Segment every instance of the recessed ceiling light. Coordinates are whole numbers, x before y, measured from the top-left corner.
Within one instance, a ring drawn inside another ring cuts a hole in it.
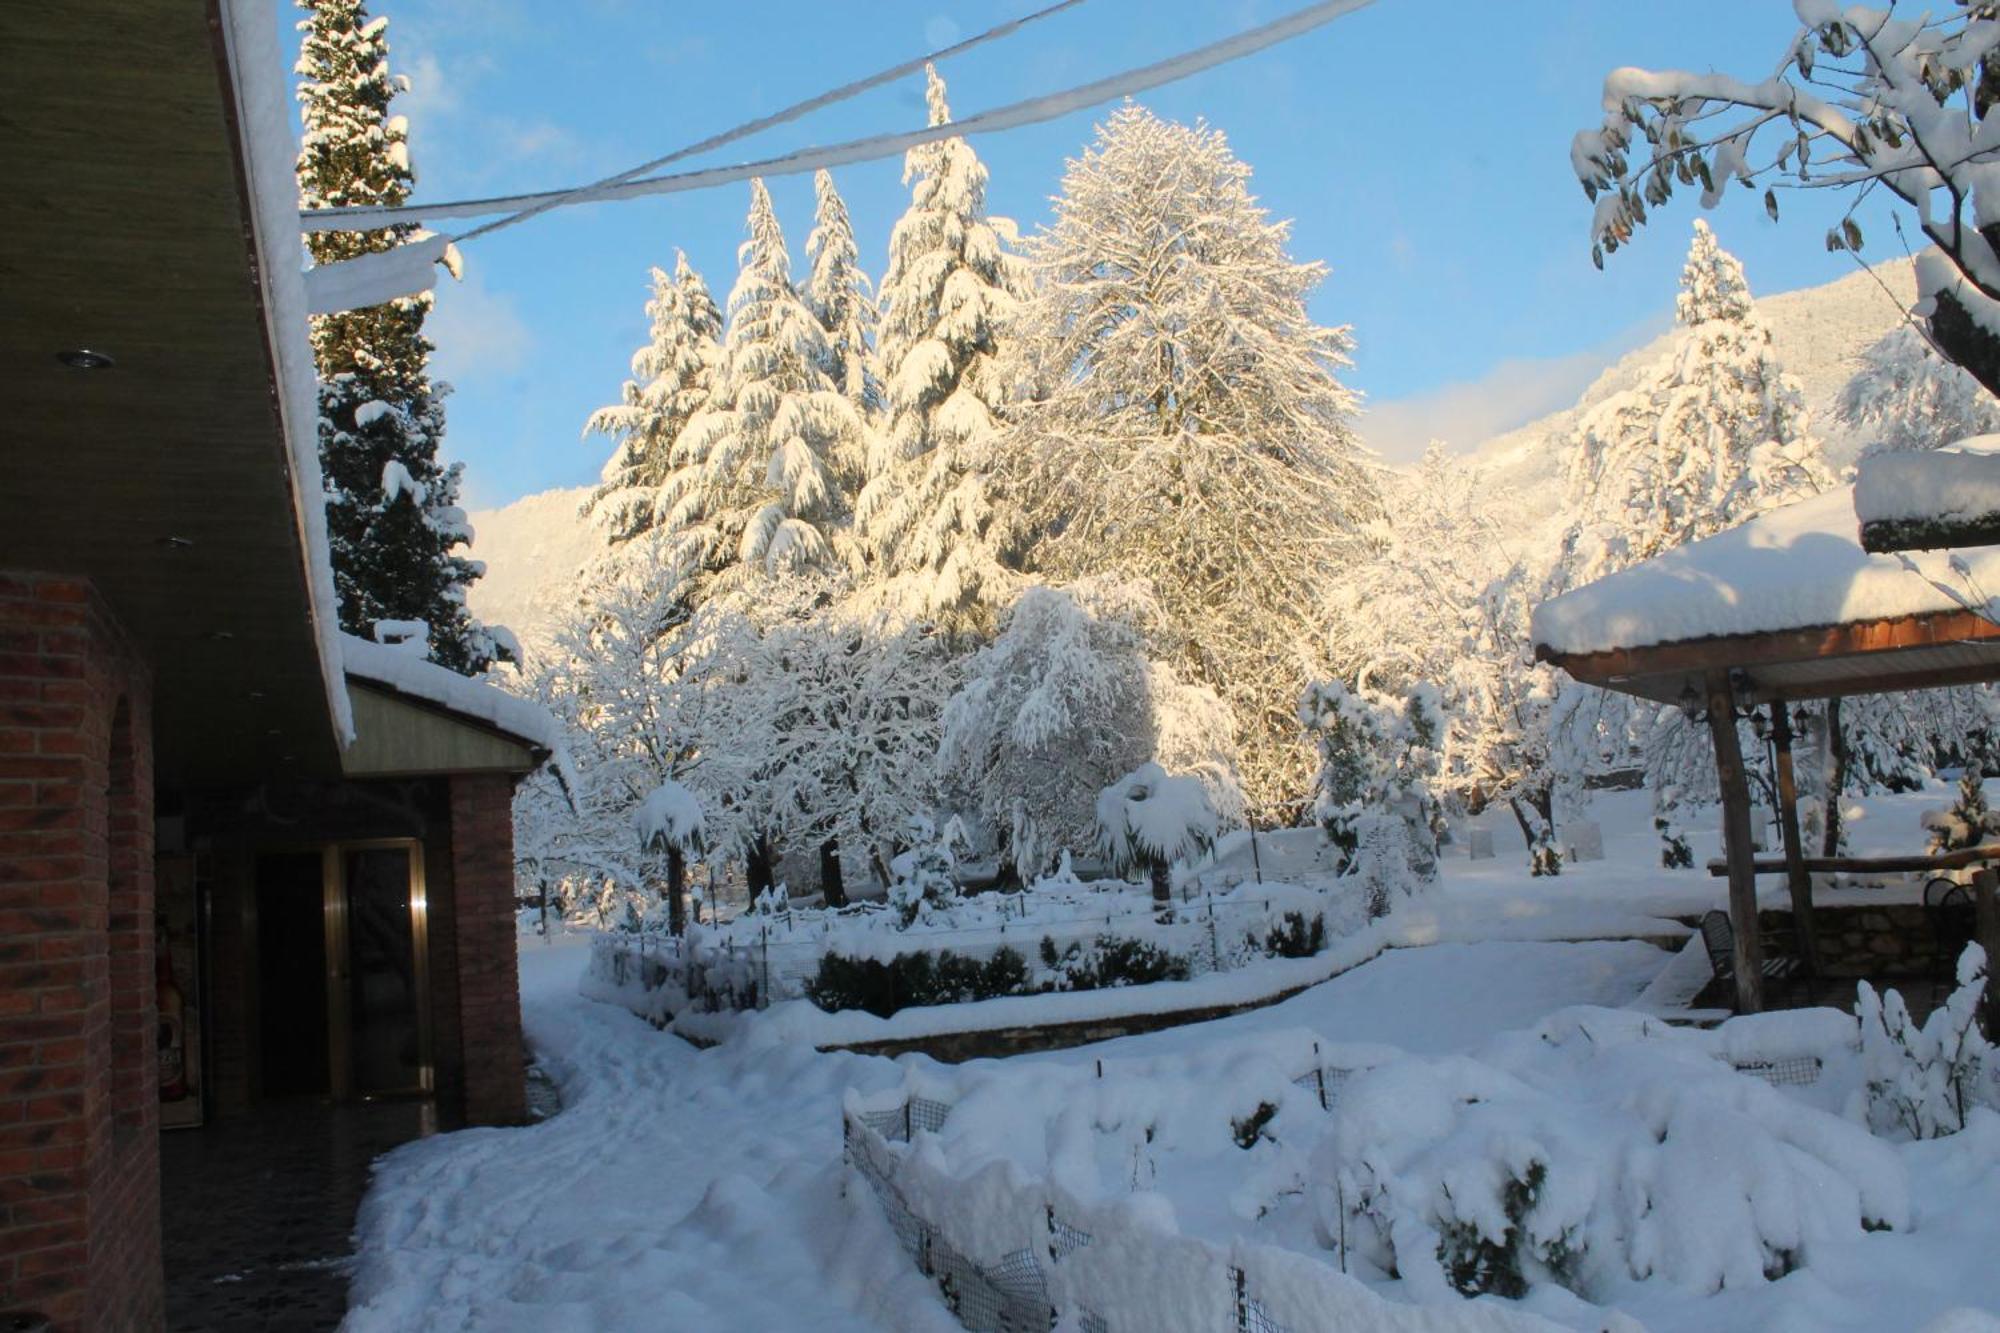
[[[83,370],[102,370],[114,367],[116,361],[108,354],[88,349],[79,348],[59,351],[56,355],[57,360],[67,367]]]

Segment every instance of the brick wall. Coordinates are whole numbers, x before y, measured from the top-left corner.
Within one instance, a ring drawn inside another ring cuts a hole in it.
[[[86,580],[61,576],[0,573],[0,1309],[37,1309],[55,1318],[58,1329],[143,1329],[161,1324],[153,925],[150,683],[145,669]]]
[[[525,1120],[523,1049],[519,1004],[517,943],[513,909],[512,776],[497,774],[455,774],[450,780],[453,967],[457,980],[457,1011],[466,1121],[477,1124],[505,1124]]]

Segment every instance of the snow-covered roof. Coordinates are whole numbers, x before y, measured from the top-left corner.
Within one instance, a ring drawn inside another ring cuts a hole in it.
[[[2000,590],[2000,547],[1975,547],[1952,552],[1875,555],[1861,549],[1853,488],[1842,487],[1765,514],[1726,532],[1684,546],[1545,602],[1532,613],[1532,636],[1538,650],[1557,655],[1579,655],[1721,637],[1819,628],[1986,608],[1989,591]]]
[[[393,690],[402,695],[436,704],[456,714],[491,727],[562,760],[565,750],[563,730],[552,714],[534,702],[487,683],[458,674],[431,661],[409,646],[377,643],[341,633],[339,643],[346,675]]]
[[[1946,450],[1884,454],[1862,461],[1854,491],[1854,512],[1861,524],[1964,524],[2000,513],[2000,434],[1972,437]]]
[[[353,739],[352,712],[342,673],[335,590],[319,460],[317,374],[308,339],[308,305],[303,268],[305,253],[297,222],[296,139],[286,72],[291,64],[282,51],[275,8],[262,0],[230,0],[225,5],[228,64],[234,80],[252,216],[269,333],[279,381],[279,404],[291,465],[291,479],[327,701],[337,736],[345,743]]]

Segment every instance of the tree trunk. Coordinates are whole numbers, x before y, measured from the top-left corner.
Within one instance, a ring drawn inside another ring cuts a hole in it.
[[[1561,874],[1561,853],[1555,848],[1553,820],[1553,786],[1542,786],[1526,790],[1510,798],[1509,804],[1523,833],[1530,858],[1531,876],[1551,876]]]
[[[1150,868],[1150,876],[1153,900],[1162,915],[1171,908],[1170,866],[1164,862],[1154,862]]]
[[[2000,339],[1977,323],[1949,291],[1940,291],[1936,297],[1934,311],[1929,320],[1930,331],[1940,351],[1982,384],[1990,393],[2000,396]]]
[[[844,890],[844,879],[837,840],[829,839],[821,844],[819,851],[820,869],[820,883],[825,907],[832,908],[848,906],[848,900]]]
[[[745,855],[747,888],[753,901],[774,886],[774,874],[773,859],[767,838],[760,835],[748,845]]]
[[[1841,725],[1841,698],[1835,697],[1828,702],[1826,721],[1831,768],[1826,780],[1824,833],[1822,854],[1829,857],[1838,855],[1842,838],[1841,804],[1850,756]]]
[[[670,934],[677,938],[684,935],[687,926],[685,893],[686,871],[684,854],[680,848],[669,846],[666,851]]]

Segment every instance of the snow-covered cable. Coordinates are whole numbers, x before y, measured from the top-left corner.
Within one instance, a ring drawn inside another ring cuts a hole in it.
[[[947,59],[990,41],[1009,36],[1028,25],[1085,2],[1082,0],[1060,0],[1037,11],[995,26],[980,33],[723,132],[586,187],[552,194],[513,215],[479,226],[457,238],[465,241],[520,223],[569,201],[571,196],[587,194],[626,182],[672,163],[706,152],[761,132],[921,70],[926,64]]]
[[[303,231],[367,229],[417,220],[484,216],[496,212],[700,190],[757,177],[790,175],[897,155],[913,147],[958,136],[997,132],[1035,124],[1180,80],[1282,43],[1367,6],[1374,0],[1321,0],[1281,19],[1155,63],[1052,94],[1026,99],[945,125],[802,149],[765,160],[619,183],[498,198],[425,205],[317,210],[301,214]]]

